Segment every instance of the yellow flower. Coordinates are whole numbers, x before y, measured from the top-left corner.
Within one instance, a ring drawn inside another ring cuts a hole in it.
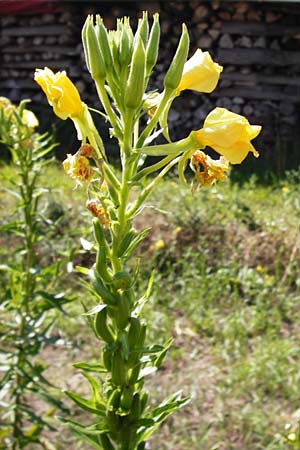
[[[63,162],[63,167],[65,172],[73,179],[77,180],[81,185],[81,182],[87,182],[87,183],[91,180],[93,173],[92,169],[89,164],[89,160],[86,157],[79,154],[72,155],[67,153],[67,158]]]
[[[159,250],[165,247],[165,243],[163,239],[159,239],[154,245],[154,249],[157,250]]]
[[[201,92],[209,93],[214,90],[218,82],[220,74],[224,68],[213,61],[209,53],[208,52],[204,52],[200,49],[197,49],[193,56],[185,63],[182,78],[178,87],[178,91],[180,92],[186,89],[189,89]]]
[[[39,122],[37,118],[33,112],[29,110],[25,109],[23,110],[22,119],[23,123],[24,123],[30,128],[36,128],[39,124]]]
[[[49,103],[53,108],[56,115],[65,121],[69,117],[77,117],[82,115],[84,111],[84,104],[81,100],[79,93],[76,87],[67,76],[65,71],[54,73],[47,67],[44,69],[36,69],[34,80],[39,84],[46,95]]]
[[[193,133],[194,134],[199,145],[203,148],[209,146],[222,155],[232,164],[239,164],[245,159],[249,151],[253,153],[255,157],[259,156],[258,152],[254,148],[250,141],[256,137],[261,131],[261,126],[255,125],[250,125],[247,119],[240,115],[227,110],[227,109],[217,107],[206,118],[203,128]]]
[[[199,150],[194,153],[191,158],[191,163],[190,165],[195,174],[196,184],[196,188],[198,184],[204,187],[208,187],[212,185],[216,180],[222,180],[226,178],[226,173],[229,168],[229,164],[227,160],[222,157],[218,160],[214,160],[207,155],[203,152]]]

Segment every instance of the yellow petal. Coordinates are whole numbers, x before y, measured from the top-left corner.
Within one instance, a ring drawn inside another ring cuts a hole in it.
[[[215,108],[207,117],[204,123],[203,128],[195,132],[196,138],[202,147],[209,146],[222,155],[232,164],[238,164],[242,162],[250,151],[257,157],[258,153],[253,146],[250,141],[258,135],[261,130],[261,126],[254,125],[250,125],[248,121],[245,117],[222,108]]]
[[[51,69],[47,68],[43,69],[36,69],[34,80],[39,84],[46,95],[49,103],[53,108],[54,111],[57,116],[64,120],[70,117],[77,117],[83,115],[84,105],[82,102],[77,88],[67,76],[65,71],[54,74]]]
[[[222,72],[223,68],[212,60],[211,56],[208,52],[204,52],[203,53],[201,49],[197,49],[193,56],[185,63],[182,78],[180,83],[178,89],[181,93],[182,90],[189,89],[201,92],[211,93],[214,90],[218,82],[221,71]]]

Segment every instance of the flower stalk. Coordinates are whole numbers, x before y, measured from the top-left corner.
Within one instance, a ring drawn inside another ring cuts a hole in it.
[[[222,68],[212,60],[209,54],[200,50],[188,62],[189,38],[187,28],[183,24],[182,33],[176,52],[165,77],[163,93],[153,96],[145,91],[149,77],[157,59],[160,32],[158,15],[155,14],[150,32],[147,13],[143,13],[134,36],[128,18],[118,19],[117,30],[107,31],[100,16],[88,17],[82,33],[88,68],[96,84],[98,95],[111,126],[110,131],[118,142],[121,165],[121,176],[117,175],[107,159],[102,156],[107,154],[104,147],[86,156],[79,151],[64,163],[67,173],[74,175],[78,182],[87,186],[89,200],[87,206],[94,217],[93,222],[97,251],[95,265],[82,270],[90,278],[91,292],[96,305],[86,313],[96,338],[102,342],[101,360],[97,366],[98,370],[92,375],[94,365],[88,362],[75,364],[83,371],[92,388],[92,395],[88,400],[70,391],[66,394],[93,417],[89,425],[64,419],[76,435],[96,449],[113,450],[144,450],[148,439],[160,424],[172,413],[188,402],[178,392],[153,408],[148,401],[148,392],[143,388],[146,374],[157,370],[162,363],[171,344],[172,339],[163,344],[149,344],[147,337],[148,326],[142,307],[149,297],[153,279],[149,279],[149,287],[141,299],[136,289],[136,282],[139,276],[138,259],[135,252],[149,232],[150,227],[138,232],[134,226],[134,219],[142,210],[148,197],[162,179],[174,166],[178,165],[180,179],[185,181],[184,173],[188,160],[198,185],[207,186],[224,177],[229,164],[227,160],[214,161],[202,152],[213,132],[213,128],[204,127],[204,131],[192,131],[186,138],[176,142],[171,142],[167,124],[168,114],[174,99],[186,88],[209,93],[217,84]],[[97,149],[99,139],[93,126],[88,126],[86,116],[82,116],[83,124],[81,134],[84,142]],[[243,160],[250,148],[249,143],[255,134],[245,132],[243,140],[235,148],[236,158]],[[66,109],[57,111],[61,116],[70,118],[76,126],[76,118],[72,112],[71,103],[60,102]],[[164,144],[155,144],[155,138],[161,132],[168,141]],[[151,164],[145,165],[148,155],[164,158]],[[51,87],[45,92],[56,113],[57,105],[48,92],[52,92]],[[249,131],[250,124],[235,116],[235,121]],[[141,118],[149,109],[149,120],[144,127]],[[65,76],[56,74],[53,78],[53,83]],[[223,137],[220,129],[215,143]],[[85,156],[84,172],[80,161]],[[88,159],[94,159],[94,165],[90,165]],[[37,80],[43,88],[45,82]],[[219,152],[226,157],[228,152]],[[64,84],[69,88],[71,81]],[[102,175],[99,184],[99,170]],[[216,151],[221,149],[217,144]]]

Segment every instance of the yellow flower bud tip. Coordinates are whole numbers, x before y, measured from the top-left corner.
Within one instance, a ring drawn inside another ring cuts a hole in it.
[[[93,169],[89,166],[89,162],[87,158],[83,156],[78,153],[74,154],[76,155],[67,154],[67,158],[63,162],[63,166],[64,170],[71,178],[76,180],[78,184],[82,184],[82,182],[89,183],[93,175]]]
[[[82,115],[84,111],[84,104],[81,100],[79,93],[76,87],[67,76],[65,71],[53,73],[51,69],[46,67],[43,69],[36,69],[34,79],[40,86],[46,95],[49,103],[53,108],[56,115],[65,121],[69,117],[77,117]]]
[[[86,206],[88,210],[92,213],[92,215],[98,218],[102,226],[106,228],[109,226],[109,219],[107,214],[105,210],[101,205],[99,201],[94,199],[92,199],[87,201]]]
[[[259,156],[258,152],[254,148],[250,141],[259,135],[262,127],[257,125],[250,125],[247,119],[240,115],[223,108],[216,107],[207,117],[204,123],[203,128],[193,133],[198,144],[203,148],[207,146],[212,148],[221,155],[222,155],[232,164],[240,164],[246,157],[251,150],[255,157]]]
[[[185,63],[181,80],[177,90],[180,94],[180,92],[186,89],[194,90],[200,92],[208,93],[212,92],[215,88],[218,82],[220,74],[224,68],[213,61],[209,53],[208,52],[204,52],[200,49],[197,49],[193,56]]]
[[[223,157],[218,160],[214,160],[207,155],[203,152],[199,150],[192,155],[190,165],[195,174],[194,187],[200,185],[203,187],[208,187],[212,185],[215,181],[222,180],[226,179],[226,173],[229,168],[229,164],[227,160]]]

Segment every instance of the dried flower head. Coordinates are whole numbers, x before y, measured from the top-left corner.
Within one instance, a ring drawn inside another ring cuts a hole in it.
[[[208,187],[212,185],[215,181],[220,180],[224,180],[226,177],[226,173],[229,168],[229,164],[227,160],[223,157],[218,160],[214,160],[207,155],[203,152],[199,150],[195,152],[192,156],[190,165],[192,170],[195,174],[195,178],[194,182],[195,188],[199,185],[204,187]]]
[[[99,201],[95,199],[92,199],[87,201],[86,206],[87,208],[93,215],[94,216],[98,218],[100,222],[103,227],[107,228],[109,224],[109,218],[105,210],[101,205]]]
[[[64,170],[71,178],[76,180],[80,185],[82,182],[89,183],[93,175],[93,169],[89,166],[89,161],[86,157],[81,155],[77,152],[75,155],[67,154],[67,158],[63,162],[63,166]]]

